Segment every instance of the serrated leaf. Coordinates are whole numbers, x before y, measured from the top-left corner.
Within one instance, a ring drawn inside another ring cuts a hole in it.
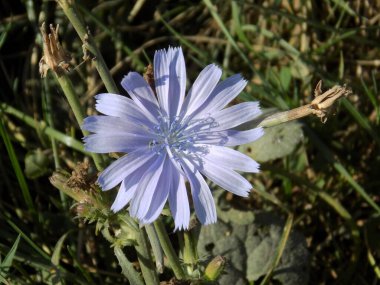
[[[263,136],[259,139],[251,143],[239,146],[238,150],[250,156],[254,159],[259,162],[264,162],[276,159],[281,158],[288,155],[294,151],[298,143],[302,140],[303,136],[302,126],[301,123],[294,121],[282,124],[274,127],[266,128]]]
[[[25,159],[25,169],[24,171],[26,176],[30,179],[35,179],[44,175],[48,173],[49,171],[48,167],[50,162],[49,156],[46,151],[43,151],[39,149],[33,151],[26,154]]]

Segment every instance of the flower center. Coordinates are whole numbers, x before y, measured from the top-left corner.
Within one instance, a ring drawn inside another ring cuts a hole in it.
[[[212,117],[208,117],[205,119],[181,119],[180,117],[176,117],[170,120],[167,116],[161,116],[158,121],[160,122],[154,127],[154,131],[156,138],[149,143],[149,147],[158,154],[161,155],[166,151],[169,155],[174,157],[177,161],[182,156],[196,156],[198,157],[207,153],[208,151],[206,147],[195,146],[195,144],[201,135],[211,131],[212,129],[217,127],[218,123]]]

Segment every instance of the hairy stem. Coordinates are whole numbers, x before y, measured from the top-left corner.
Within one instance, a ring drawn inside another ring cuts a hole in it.
[[[67,99],[77,121],[80,127],[83,122],[84,118],[84,113],[80,104],[79,99],[75,92],[71,81],[67,76],[65,73],[60,76],[56,74],[56,78],[60,85]],[[103,168],[103,161],[102,157],[98,154],[94,153],[90,153],[96,166],[97,170],[102,170]],[[88,132],[83,130],[83,135],[88,135]]]
[[[122,268],[122,272],[125,277],[129,280],[130,284],[139,285],[144,285],[144,283],[141,277],[138,273],[134,268],[132,264],[127,258],[124,254],[121,248],[117,246],[115,246],[114,251],[117,258],[119,262],[120,267]]]
[[[74,1],[62,0],[57,0],[69,20],[78,34],[84,44],[84,49],[88,50],[93,56],[93,61],[98,72],[108,92],[118,94],[119,92],[117,87],[101,54],[99,50],[96,45],[95,41],[91,34],[87,31],[86,26],[83,20],[76,9]]]
[[[157,219],[154,223],[155,228],[162,247],[164,252],[177,279],[183,279],[187,278],[181,266],[180,260],[175,252],[173,247],[171,243],[165,228],[161,220]]]
[[[147,284],[159,284],[159,280],[153,261],[153,259],[149,250],[150,248],[147,240],[147,236],[145,231],[144,228],[141,228],[138,234],[138,238],[137,240],[138,244],[135,247],[143,276],[146,283]]]

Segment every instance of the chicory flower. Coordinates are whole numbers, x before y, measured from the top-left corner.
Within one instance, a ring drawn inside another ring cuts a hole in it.
[[[211,64],[204,68],[185,97],[186,69],[181,47],[156,51],[154,58],[154,75],[155,91],[137,72],[131,72],[120,82],[131,98],[115,94],[106,93],[97,95],[96,109],[104,115],[89,116],[84,121],[82,128],[93,133],[84,138],[86,151],[98,153],[121,152],[126,154],[109,165],[99,176],[98,183],[103,190],[109,190],[120,184],[117,196],[111,208],[115,212],[121,210],[129,203],[130,216],[137,218],[141,224],[148,224],[157,219],[167,201],[174,219],[176,229],[188,229],[190,217],[189,199],[185,181],[189,182],[192,199],[196,214],[202,224],[216,223],[217,218],[214,200],[204,176],[224,189],[240,196],[247,197],[252,185],[236,171],[251,172],[259,172],[259,165],[253,159],[229,147],[251,142],[263,136],[263,128],[256,128],[244,131],[235,130],[234,128],[257,117],[260,113],[258,102],[247,102],[225,108],[244,88],[247,82],[239,75],[234,75],[220,82],[222,71],[218,66]]]

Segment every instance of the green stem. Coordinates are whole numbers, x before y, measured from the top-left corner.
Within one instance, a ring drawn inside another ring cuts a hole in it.
[[[135,247],[137,254],[142,273],[146,284],[159,284],[159,279],[154,265],[152,261],[153,259],[149,250],[149,245],[147,241],[147,237],[144,228],[141,228],[138,234],[137,240],[138,244]]]
[[[49,87],[47,83],[47,79],[45,77],[43,80],[43,98],[42,102],[44,107],[44,111],[46,118],[46,120],[49,126],[54,128],[53,114],[52,107],[51,93],[49,91]],[[50,138],[54,161],[55,169],[56,170],[61,168],[56,139]],[[68,209],[69,208],[67,202],[67,200],[65,194],[61,191],[59,191],[60,196],[62,204],[64,209]]]
[[[121,248],[117,246],[115,246],[114,251],[117,258],[119,262],[120,267],[121,265],[123,275],[129,280],[130,284],[139,285],[144,285],[144,283],[141,277],[134,268],[132,264],[126,257],[123,252]]]
[[[197,263],[198,257],[196,247],[196,241],[193,236],[192,232],[190,230],[188,231],[184,231],[183,234],[184,243],[183,250],[183,259],[188,271],[188,273],[192,273],[194,269],[194,267]]]
[[[163,253],[157,234],[153,225],[149,224],[145,226],[147,232],[148,238],[152,248],[153,254],[155,258],[156,264],[156,269],[158,273],[162,273],[163,272],[164,260]]]
[[[164,252],[177,279],[186,279],[186,276],[181,266],[180,261],[171,243],[165,228],[161,220],[157,219],[154,223],[155,228],[162,247]]]
[[[98,72],[108,92],[118,94],[119,92],[117,87],[101,54],[99,50],[96,45],[95,41],[91,34],[89,34],[87,30],[83,20],[80,16],[75,6],[74,1],[62,0],[58,0],[58,2],[62,8],[64,12],[76,31],[84,44],[85,44],[85,48],[89,50],[92,54],[94,56],[93,61]]]
[[[52,105],[51,94],[48,89],[47,79],[43,79],[43,101],[44,111],[48,125],[53,128],[54,128],[54,124],[52,112]],[[55,168],[56,169],[57,169],[61,168],[60,163],[57,146],[56,140],[54,138],[50,138],[52,147],[54,160]]]
[[[29,126],[39,131],[43,134],[64,144],[69,147],[86,154],[84,150],[83,144],[79,141],[46,125],[45,121],[37,121],[33,118],[5,103],[0,103],[0,115],[2,111],[3,112],[13,116],[22,121]]]
[[[79,126],[83,123],[84,117],[84,113],[78,97],[77,97],[75,92],[71,81],[65,73],[60,76],[55,73],[57,81],[58,81],[67,99],[72,110],[77,121]],[[100,155],[95,153],[91,153],[91,155],[98,171],[103,169],[103,160],[101,156]],[[86,135],[90,134],[86,131],[82,130],[83,135]]]

